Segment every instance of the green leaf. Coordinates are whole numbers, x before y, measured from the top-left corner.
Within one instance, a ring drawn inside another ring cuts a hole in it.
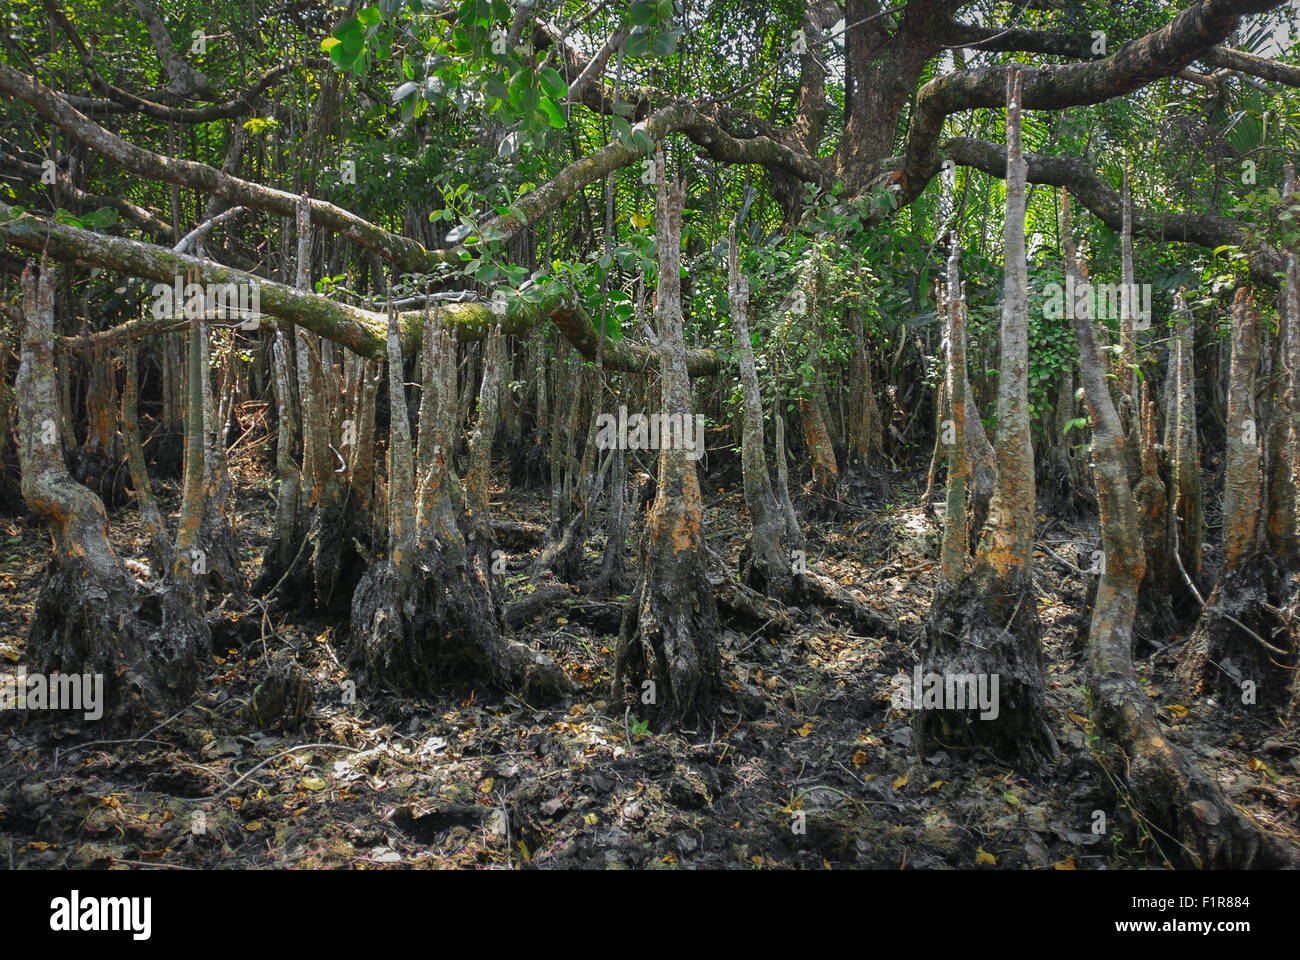
[[[505,84],[496,76],[488,76],[484,82],[485,90],[489,96],[499,101],[505,101],[509,95]]]
[[[554,102],[548,98],[541,98],[539,102],[539,106],[551,127],[559,129],[564,127],[565,123],[565,118]]]
[[[557,71],[549,67],[543,69],[540,74],[541,83],[548,96],[558,101],[565,97],[567,93],[567,84]]]
[[[624,51],[629,56],[637,57],[644,56],[648,49],[651,35],[647,28],[643,25],[635,28],[625,42]]]
[[[617,138],[622,144],[630,149],[634,149],[631,126],[626,119],[616,115],[611,118],[615,134]]]
[[[332,31],[332,35],[338,38],[346,49],[354,52],[359,51],[364,43],[364,33],[361,25],[357,18],[350,18],[341,23]]]
[[[362,24],[367,27],[376,25],[381,22],[382,16],[381,11],[377,5],[373,5],[358,12],[357,19]]]
[[[678,42],[682,34],[682,28],[678,27],[658,34],[653,44],[654,52],[661,56],[668,56],[676,50]]]
[[[527,96],[532,87],[530,71],[520,70],[511,80],[509,86],[509,100],[512,105],[521,108],[526,106]]]
[[[116,224],[119,219],[118,211],[110,207],[101,207],[82,218],[85,225],[95,229],[102,229]]]

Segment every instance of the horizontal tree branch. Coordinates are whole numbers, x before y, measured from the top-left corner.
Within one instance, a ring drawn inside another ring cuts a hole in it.
[[[77,104],[80,109],[88,108],[118,112],[132,111],[161,120],[192,124],[236,117],[251,111],[257,100],[276,79],[289,70],[287,63],[268,69],[253,86],[228,101],[197,108],[174,107],[149,101],[112,84],[99,75],[92,55],[86,47],[75,27],[55,0],[43,0],[46,11],[68,39],[87,73],[92,87],[105,96],[108,101],[90,101]],[[175,90],[163,91],[170,96],[175,96]],[[188,69],[188,64],[181,58],[179,62]]]
[[[86,209],[93,210],[103,207],[110,207],[123,216],[137,223],[146,232],[159,237],[172,233],[170,224],[153,212],[121,197],[92,194],[74,185],[66,171],[56,169],[55,175],[58,186],[72,200]],[[0,148],[0,170],[10,171],[20,176],[30,184],[41,183],[44,173],[42,166],[22,159]]]
[[[677,101],[651,114],[632,127],[643,132],[658,143],[674,132],[681,132],[714,159],[729,163],[761,165],[785,170],[807,182],[822,183],[826,175],[824,163],[767,137],[737,138],[726,132],[719,121],[707,115],[694,103]],[[481,225],[482,235],[490,239],[506,239],[560,207],[566,200],[588,185],[603,178],[611,172],[646,158],[644,154],[616,141],[573,162],[553,178],[514,202],[511,212],[494,217]]]
[[[1132,92],[1157,79],[1176,74],[1230,34],[1244,15],[1262,12],[1278,6],[1283,0],[1203,0],[1177,14],[1166,26],[1125,44],[1108,57],[1087,63],[1050,65],[1024,69],[1023,109],[1051,110],[1098,103]],[[899,202],[908,202],[918,196],[938,170],[936,151],[945,118],[953,113],[978,107],[995,108],[1005,106],[1007,65],[995,65],[946,75],[926,83],[919,91],[907,137],[903,175],[905,189]]]
[[[1283,268],[1278,252],[1268,247],[1249,248],[1244,225],[1234,219],[1211,214],[1165,213],[1145,208],[1133,207],[1133,233],[1158,240],[1189,243],[1213,249],[1222,246],[1239,246],[1247,253],[1252,276],[1260,282],[1276,288],[1279,282],[1275,274]],[[1027,178],[1030,182],[1064,187],[1097,217],[1113,229],[1121,228],[1122,200],[1120,193],[1107,186],[1081,158],[1025,155],[1028,166]],[[943,143],[942,152],[957,164],[974,168],[999,177],[1006,174],[1006,152],[1003,145],[969,138],[952,138]]]
[[[1029,52],[1080,58],[1091,57],[1092,36],[1014,28],[983,27],[951,21],[939,30],[939,41],[943,46],[951,48],[966,48],[984,51]]]
[[[1264,58],[1223,46],[1214,46],[1200,59],[1209,65],[1232,70],[1262,79],[1300,88],[1300,67],[1295,66]]]
[[[386,354],[387,314],[341,303],[317,294],[304,292],[210,260],[176,253],[164,247],[89,231],[16,211],[0,202],[0,236],[21,247],[44,252],[55,259],[105,268],[125,275],[162,283],[257,284],[261,313],[305,328],[368,358],[383,358]],[[480,302],[440,303],[437,309],[461,342],[481,340],[501,321],[505,333],[522,337],[538,324],[550,319],[584,357],[594,360],[600,338],[585,311],[567,291],[537,304],[517,300],[509,305],[503,318],[491,304]],[[653,349],[643,344],[605,339],[604,362],[607,368],[636,371],[656,368],[657,357]],[[175,329],[175,319],[149,316],[92,336],[110,342],[158,334]],[[400,314],[403,354],[413,354],[419,349],[424,313],[421,309]],[[711,350],[691,350],[687,361],[693,376],[711,375],[720,369],[716,353]]]
[[[91,85],[105,96],[104,100],[68,95],[68,102],[79,110],[103,113],[138,113],[158,120],[188,124],[196,124],[240,117],[251,112],[259,99],[272,84],[290,69],[290,65],[282,64],[269,69],[250,87],[229,100],[200,107],[174,107],[152,101],[110,84],[95,74],[90,75]]]
[[[178,184],[220,197],[230,203],[273,212],[286,217],[295,217],[298,195],[236,177],[204,163],[163,156],[127,142],[76,110],[58,93],[6,64],[0,64],[0,93],[31,105],[39,115],[78,141],[135,174],[153,180]],[[428,273],[452,257],[448,251],[431,252],[418,242],[389,231],[329,202],[311,199],[312,224],[338,232],[409,273]]]

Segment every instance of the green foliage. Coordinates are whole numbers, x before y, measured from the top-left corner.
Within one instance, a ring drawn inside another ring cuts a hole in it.
[[[101,207],[92,212],[78,217],[60,207],[53,216],[56,221],[85,229],[101,231],[117,223],[120,218],[117,210],[109,207]]]

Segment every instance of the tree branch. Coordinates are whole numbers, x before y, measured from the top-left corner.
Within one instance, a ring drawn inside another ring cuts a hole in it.
[[[1264,58],[1222,46],[1214,46],[1200,59],[1208,65],[1224,68],[1247,74],[1262,79],[1300,88],[1300,67],[1295,66]]]
[[[178,96],[187,96],[208,90],[209,80],[205,75],[197,71],[176,49],[161,17],[145,0],[133,0],[136,12],[145,23],[152,43],[170,79],[168,88]]]
[[[1029,52],[1080,58],[1091,58],[1092,37],[1065,33],[1013,28],[984,27],[957,22],[950,22],[939,29],[939,41],[943,46],[951,48],[966,48],[984,51]]]
[[[1252,276],[1261,283],[1277,288],[1279,282],[1275,274],[1282,269],[1279,253],[1268,246],[1247,249],[1246,225],[1232,219],[1211,214],[1163,213],[1136,206],[1133,210],[1133,232],[1157,240],[1189,243],[1213,249],[1228,245],[1246,248]],[[1113,229],[1120,230],[1122,218],[1122,199],[1120,194],[1109,187],[1080,158],[1027,155],[1029,181],[1065,188],[1096,216]],[[958,164],[978,169],[998,177],[1006,176],[1006,150],[999,144],[967,138],[954,138],[943,142],[943,153]]]
[[[60,189],[71,199],[84,208],[92,210],[107,206],[115,210],[123,216],[137,223],[145,232],[158,236],[165,236],[171,233],[171,225],[151,211],[120,197],[92,194],[74,185],[67,172],[56,168],[55,177]],[[0,170],[13,171],[29,184],[41,183],[44,172],[41,165],[28,162],[0,148]]]
[[[273,212],[285,217],[295,217],[298,195],[232,176],[208,165],[192,161],[162,156],[127,142],[79,112],[58,93],[29,76],[0,63],[0,93],[30,104],[40,116],[78,141],[135,174],[153,180],[182,185],[221,197],[229,203]],[[338,232],[404,270],[417,273],[431,272],[452,256],[448,251],[430,252],[418,242],[388,231],[326,201],[310,200],[312,223]]]
[[[180,254],[160,246],[85,230],[27,214],[16,214],[13,207],[0,202],[0,235],[18,246],[43,251],[55,259],[106,268],[119,273],[163,283],[245,284],[258,286],[260,312],[300,326],[367,358],[386,356],[387,314],[366,310],[287,286],[207,259]],[[504,333],[523,337],[540,322],[550,319],[585,358],[594,359],[600,338],[585,311],[568,291],[538,303],[513,302],[503,316],[490,304],[482,302],[443,303],[439,306],[444,324],[463,342],[482,340],[500,321]],[[645,345],[605,339],[604,358],[605,367],[639,372],[657,367],[655,351]],[[112,342],[168,332],[176,327],[176,319],[149,315],[88,338],[73,338],[73,344],[101,341]],[[403,353],[409,355],[419,350],[425,312],[418,310],[400,314]],[[692,375],[701,376],[718,372],[719,362],[714,350],[690,350],[688,359]]]
[[[1129,93],[1157,79],[1176,74],[1230,34],[1244,15],[1266,11],[1279,5],[1282,0],[1204,0],[1178,13],[1168,25],[1122,46],[1107,58],[1083,64],[1050,65],[1024,71],[1024,108],[1050,110],[1102,102]],[[952,113],[979,107],[998,108],[1002,102],[1007,66],[995,65],[948,75],[926,83],[918,92],[916,106],[908,132],[903,173],[905,185],[901,203],[916,198],[938,169],[936,149],[945,118]]]
[[[296,216],[297,194],[238,178],[202,163],[159,155],[123,140],[72,107],[64,97],[29,76],[0,63],[0,93],[29,104],[47,121],[134,174],[154,180],[178,184],[220,197],[231,204],[269,211],[287,217]],[[635,125],[657,142],[679,130],[716,159],[731,163],[752,163],[784,169],[810,183],[824,180],[823,163],[766,137],[735,138],[693,104],[679,100]],[[552,211],[585,186],[643,157],[641,153],[617,141],[572,163],[552,179],[515,202],[511,212],[493,217],[480,226],[479,235],[490,240],[505,240]],[[429,273],[458,256],[459,248],[431,252],[416,241],[384,229],[332,203],[310,199],[312,223],[344,235],[407,272]]]

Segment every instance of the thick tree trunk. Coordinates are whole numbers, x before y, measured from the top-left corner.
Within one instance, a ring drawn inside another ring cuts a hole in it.
[[[201,414],[199,421],[202,431],[203,450],[202,463],[202,503],[200,521],[200,542],[206,558],[208,586],[241,602],[245,595],[235,534],[231,503],[232,489],[226,454],[226,427],[229,421],[228,381],[233,375],[228,356],[218,396],[214,394],[211,373],[210,332],[205,323],[200,340],[202,378],[201,385]]]
[[[1291,247],[1284,254],[1285,282],[1282,289],[1279,313],[1278,378],[1272,416],[1272,462],[1270,466],[1267,536],[1271,552],[1287,570],[1300,566],[1300,255]],[[1287,165],[1284,194],[1295,209],[1297,196],[1295,167]]]
[[[1074,324],[1080,347],[1082,374],[1093,423],[1095,468],[1105,560],[1093,610],[1090,632],[1090,742],[1094,757],[1104,772],[1102,781],[1135,817],[1139,829],[1166,861],[1189,867],[1245,868],[1289,865],[1285,849],[1227,800],[1184,751],[1167,741],[1158,723],[1152,701],[1138,681],[1132,660],[1133,629],[1138,603],[1138,586],[1145,572],[1145,553],[1139,537],[1138,506],[1128,486],[1123,428],[1109,396],[1104,368],[1088,318],[1075,316]]]
[[[1176,328],[1170,343],[1171,406],[1166,424],[1165,445],[1169,452],[1171,475],[1170,504],[1171,522],[1177,524],[1178,554],[1183,568],[1196,585],[1200,586],[1204,534],[1193,356],[1195,334],[1193,316],[1181,290],[1175,297]]]
[[[138,350],[133,346],[128,352],[126,360],[126,381],[122,399],[121,432],[137,506],[143,524],[150,534],[150,553],[156,575],[160,578],[166,575],[172,564],[172,546],[165,522],[158,508],[149,477],[139,429],[138,412]]]
[[[870,361],[867,350],[866,334],[862,318],[856,311],[849,311],[847,318],[853,340],[853,353],[850,359],[850,395],[849,399],[850,423],[848,433],[849,458],[851,463],[874,473],[882,468],[882,426],[874,397]]]
[[[11,429],[11,403],[0,401],[0,511],[15,512],[20,509],[21,497],[20,479],[16,467],[17,450],[13,442],[13,435]],[[10,383],[10,358],[21,321],[19,318],[12,331],[7,324],[0,326],[0,382]]]
[[[762,403],[747,315],[749,296],[749,280],[741,275],[735,223],[729,227],[729,274],[728,297],[729,313],[737,348],[737,358],[742,390],[742,474],[744,495],[751,521],[751,532],[742,554],[742,579],[753,588],[779,600],[785,600],[790,596],[795,584],[791,547],[786,538],[786,527],[774,494],[765,456]]]
[[[295,470],[287,460],[293,436],[283,437],[284,460],[277,453],[277,469],[281,479],[276,520],[277,539],[264,559],[258,587],[268,588],[267,597],[282,606],[340,612],[346,609],[366,559],[356,544],[368,545],[374,524],[365,511],[352,508],[355,502],[369,499],[367,495],[357,497],[345,481],[347,462],[338,451],[344,429],[344,412],[331,344],[299,327],[294,335],[295,363],[289,364],[286,344],[276,335],[277,394],[285,398],[298,396],[297,418],[281,399],[280,408],[287,416],[280,426],[299,427],[302,452],[301,468]],[[310,289],[311,227],[309,204],[305,199],[298,204],[295,288],[303,292]],[[296,490],[286,490],[283,485],[296,479]],[[287,544],[280,537],[287,533],[293,537]],[[363,447],[358,455],[370,456]]]
[[[299,438],[299,424],[289,341],[278,324],[273,334],[272,349],[273,383],[277,414],[276,467],[278,480],[277,503],[271,544],[263,561],[263,570],[254,586],[254,593],[262,594],[274,587],[293,560],[304,533],[303,514],[300,505],[302,478],[295,459]]]
[[[803,535],[789,490],[789,481],[785,437],[785,422],[779,395],[774,402],[772,416],[774,427],[775,493],[786,528],[786,536],[793,549],[803,549]]]
[[[804,389],[811,395],[800,397],[798,404],[805,446],[811,462],[811,478],[805,490],[805,498],[809,510],[817,515],[830,516],[836,512],[839,501],[839,470],[828,425],[823,414],[824,396],[819,404],[816,392],[824,390],[819,381],[811,380],[804,383]],[[809,356],[810,363],[815,360],[815,356]]]
[[[1020,73],[1008,75],[1007,143],[1008,149],[1004,300],[998,402],[997,483],[991,508],[991,518],[981,540],[971,573],[954,581],[941,580],[925,629],[922,673],[947,678],[972,676],[998,682],[997,711],[954,709],[951,702],[914,704],[918,745],[923,754],[929,743],[984,745],[1003,755],[1031,758],[1056,752],[1043,712],[1044,681],[1031,567],[1035,516],[1034,465],[1028,414],[1028,304],[1024,230],[1026,165],[1021,154],[1020,117]]]
[[[656,496],[647,520],[641,547],[643,577],[626,608],[616,656],[613,694],[623,696],[623,681],[631,681],[638,696],[637,710],[666,723],[707,711],[721,690],[718,638],[719,624],[714,597],[706,575],[702,501],[695,463],[680,444],[661,444]],[[693,417],[683,329],[680,270],[680,234],[685,188],[667,183],[662,149],[657,155],[659,189],[656,216],[659,260],[657,315],[662,371],[662,413],[681,418],[684,433]]]
[[[1223,499],[1224,571],[1205,605],[1188,644],[1182,651],[1175,676],[1189,696],[1198,696],[1211,678],[1227,702],[1240,701],[1243,680],[1255,683],[1258,703],[1286,702],[1290,696],[1283,683],[1277,683],[1278,665],[1286,662],[1291,652],[1268,641],[1277,631],[1278,619],[1273,612],[1286,605],[1284,579],[1275,558],[1262,554],[1259,521],[1262,486],[1260,432],[1256,404],[1256,382],[1261,353],[1259,319],[1246,287],[1238,290],[1233,311],[1233,340],[1228,405],[1225,478]]]
[[[55,413],[58,409],[53,354],[53,273],[43,262],[38,286],[28,266],[23,275],[25,322],[20,366],[15,387],[18,402],[23,496],[30,508],[49,523],[55,548],[31,621],[27,650],[37,673],[100,674],[105,720],[138,726],[190,696],[211,653],[210,633],[202,616],[182,601],[181,593],[165,586],[155,589],[143,587],[128,573],[109,542],[107,516],[101,500],[69,475],[64,461]]]
[[[1276,545],[1279,564],[1287,574],[1292,574],[1300,564],[1300,244],[1293,242],[1286,250],[1284,256],[1285,281],[1281,297],[1286,337],[1284,350],[1286,395],[1284,404],[1288,425],[1286,433],[1287,444],[1278,459],[1290,466],[1290,485],[1270,490],[1270,500],[1280,504],[1276,516],[1279,522],[1275,530],[1272,524],[1275,516],[1270,512],[1270,540]],[[1300,664],[1300,632],[1295,626],[1300,606],[1292,575],[1282,604],[1289,612],[1290,646],[1293,664]],[[1290,204],[1293,216],[1300,212],[1300,195],[1295,164],[1287,164],[1284,177],[1284,196]],[[1295,670],[1291,681],[1289,717],[1300,718],[1300,670]]]
[[[467,473],[466,500],[471,517],[487,518],[489,497],[489,471],[492,449],[499,423],[501,382],[504,360],[504,341],[499,326],[487,342],[478,402],[479,414],[469,443],[469,468]]]
[[[1210,597],[1178,664],[1177,678],[1190,695],[1199,694],[1212,680],[1223,698],[1240,699],[1245,682],[1254,683],[1255,703],[1282,706],[1294,715],[1300,708],[1300,683],[1291,675],[1300,659],[1300,633],[1295,626],[1300,597],[1293,576],[1300,562],[1295,551],[1296,474],[1300,436],[1292,420],[1297,384],[1296,324],[1300,316],[1300,274],[1294,249],[1283,252],[1286,277],[1280,296],[1278,361],[1271,431],[1260,426],[1256,384],[1262,352],[1259,318],[1244,287],[1234,302],[1233,351],[1229,382],[1225,484],[1223,504],[1224,573]],[[1267,433],[1272,442],[1272,462],[1266,486],[1261,487],[1263,464],[1261,441]],[[1294,168],[1288,168],[1283,193],[1289,200],[1295,196]],[[1266,527],[1259,523],[1262,504],[1268,503]]]
[[[1125,449],[1127,476],[1138,505],[1137,517],[1145,555],[1145,574],[1140,583],[1136,634],[1148,636],[1167,636],[1179,630],[1179,622],[1173,611],[1172,598],[1181,583],[1172,556],[1172,542],[1166,486],[1161,474],[1155,435],[1156,412],[1154,403],[1149,401],[1146,381],[1142,382],[1139,397],[1131,398],[1124,391],[1126,381],[1108,346],[1106,325],[1098,323],[1094,336],[1106,348],[1104,361],[1108,372],[1108,391],[1126,437],[1130,437],[1133,451]],[[1074,317],[1093,318],[1085,285],[1088,278],[1086,265],[1078,260],[1072,229],[1069,194],[1061,188],[1061,235],[1066,276],[1073,279],[1076,296]],[[1123,412],[1132,409],[1132,427],[1125,424]],[[1132,274],[1131,263],[1124,268],[1127,276]],[[1131,257],[1131,245],[1121,247]]]
[[[494,593],[489,555],[467,539],[479,536],[476,526],[459,526],[465,503],[452,462],[457,404],[454,342],[431,319],[426,321],[425,340],[433,348],[425,354],[424,387],[434,397],[426,411],[432,423],[421,424],[420,434],[431,447],[413,458],[396,311],[390,312],[389,343],[390,369],[389,554],[364,574],[352,598],[349,645],[352,658],[379,681],[416,694],[428,694],[440,680],[461,672],[518,693],[527,700],[550,700],[573,693],[574,685],[559,667],[526,645],[501,635],[501,607]],[[414,463],[429,465],[416,489]]]
[[[1248,289],[1244,287],[1237,291],[1233,311],[1232,350],[1226,424],[1226,463],[1222,511],[1224,538],[1223,560],[1225,572],[1241,570],[1258,549],[1258,523],[1261,506],[1261,463],[1260,446],[1262,438],[1256,401],[1256,382],[1261,353],[1259,320]]]
[[[613,461],[612,468],[610,502],[606,540],[599,572],[594,582],[584,585],[582,592],[597,595],[610,591],[621,591],[626,586],[626,575],[625,571],[627,526],[626,509],[626,492],[628,480],[625,450],[619,448],[612,451]]]
[[[348,462],[348,482],[358,510],[368,516],[375,505],[374,488],[375,439],[377,396],[383,370],[378,362],[353,356],[353,386],[350,410],[352,415],[349,419],[352,425],[352,433],[345,432],[344,446],[350,446]]]
[[[1161,473],[1156,434],[1156,403],[1148,399],[1148,390],[1145,383],[1141,387],[1140,416],[1136,433],[1139,450],[1139,478],[1133,494],[1138,504],[1138,522],[1146,556],[1145,575],[1139,588],[1138,631],[1147,636],[1162,636],[1179,632],[1180,622],[1173,609],[1173,598],[1185,596],[1186,590],[1178,570],[1174,552],[1174,523],[1170,515],[1167,485]]]
[[[550,463],[552,486],[552,518],[545,537],[543,549],[533,564],[530,574],[531,580],[538,581],[550,570],[564,582],[577,582],[580,576],[587,533],[586,510],[587,477],[582,476],[582,460],[575,454],[582,401],[586,393],[584,386],[592,381],[582,375],[582,362],[571,357],[567,412],[553,424]],[[585,435],[589,444],[594,438],[594,419]],[[587,444],[584,444],[583,459],[587,456]],[[592,383],[593,389],[599,389],[599,383]]]
[[[181,505],[177,526],[176,545],[171,576],[185,600],[201,610],[206,596],[207,574],[207,557],[203,548],[202,529],[204,462],[205,445],[203,427],[203,378],[207,376],[205,362],[206,352],[202,347],[206,334],[202,308],[190,324],[187,367],[187,400],[185,406],[185,450]]]
[[[124,500],[124,482],[120,469],[121,457],[116,442],[115,418],[116,396],[116,362],[104,346],[96,344],[85,354],[84,399],[86,428],[85,439],[73,456],[72,476],[102,498],[110,506],[119,506]],[[89,315],[89,304],[83,304],[84,314]]]
[[[947,367],[944,382],[953,386],[950,399],[946,406],[948,416],[939,424],[939,440],[947,454],[947,479],[946,500],[940,556],[941,575],[948,583],[956,583],[964,574],[969,550],[967,504],[967,486],[970,478],[972,462],[966,437],[967,401],[965,386],[967,359],[962,293],[958,276],[960,248],[955,232],[951,237],[951,249],[948,266],[948,293],[946,304]]]

